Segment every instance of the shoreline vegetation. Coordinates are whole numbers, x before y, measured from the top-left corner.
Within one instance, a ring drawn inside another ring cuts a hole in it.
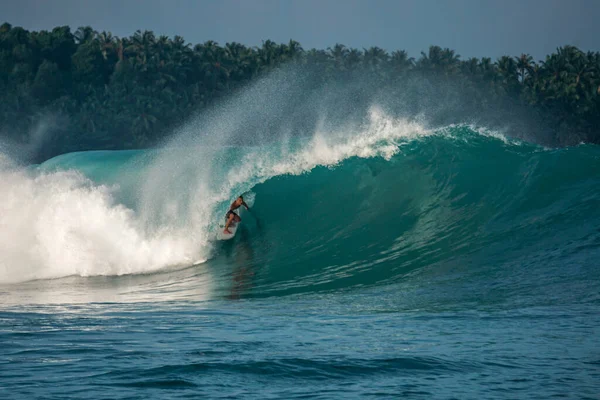
[[[359,50],[337,44],[324,50],[306,50],[296,41],[280,44],[267,40],[259,47],[250,47],[237,43],[228,43],[222,46],[213,41],[192,45],[180,37],[155,36],[151,31],[137,31],[130,37],[118,38],[107,32],[98,32],[87,26],[73,31],[65,25],[49,31],[30,31],[4,23],[0,28],[0,142],[33,148],[29,159],[39,162],[59,154],[75,151],[148,148],[166,138],[181,121],[224,98],[245,85],[286,63],[296,63],[318,71],[318,85],[366,76],[375,87],[390,89],[392,95],[416,80],[427,81],[430,86],[441,86],[450,83],[462,93],[461,108],[477,113],[487,109],[493,112],[497,104],[510,104],[541,121],[545,125],[542,141],[556,145],[570,145],[582,142],[600,143],[600,52],[582,52],[574,46],[561,47],[541,61],[534,61],[530,55],[504,56],[494,60],[485,57],[462,60],[453,50],[432,46],[417,58],[412,58],[403,50],[389,52],[377,47]],[[32,143],[38,141],[42,131],[53,132],[36,148]]]

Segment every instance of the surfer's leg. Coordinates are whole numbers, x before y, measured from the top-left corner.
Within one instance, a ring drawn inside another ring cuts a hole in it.
[[[232,233],[228,231],[228,229],[231,223],[234,218],[235,213],[230,213],[227,220],[225,225],[224,232],[228,233]]]

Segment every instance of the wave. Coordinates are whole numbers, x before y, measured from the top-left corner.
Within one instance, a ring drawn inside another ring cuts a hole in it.
[[[145,274],[169,268],[180,268],[209,260],[202,267],[214,274],[212,281],[228,280],[229,290],[260,296],[389,284],[430,270],[430,279],[443,272],[446,280],[458,271],[494,276],[494,270],[530,263],[532,273],[541,266],[557,265],[576,256],[582,245],[593,255],[600,246],[597,205],[599,150],[591,145],[552,150],[508,139],[499,133],[467,125],[454,125],[432,130],[417,123],[393,118],[373,108],[368,123],[336,131],[317,128],[311,138],[290,138],[256,146],[198,146],[190,149],[174,146],[158,151],[74,153],[58,157],[30,170],[4,166],[0,173],[6,195],[0,199],[0,283],[71,276]],[[214,241],[220,220],[232,198],[249,191],[254,204],[234,242],[226,245]]]
[[[582,263],[582,248],[586,251],[585,257],[599,253],[600,235],[596,227],[600,214],[594,205],[598,200],[598,148],[585,146],[560,150],[548,150],[527,144],[502,140],[486,134],[481,135],[467,126],[445,128],[422,140],[410,142],[389,160],[350,158],[333,170],[318,168],[301,177],[281,176],[254,187],[257,199],[255,213],[263,223],[247,235],[254,265],[274,267],[254,279],[252,291],[255,295],[288,294],[307,291],[341,289],[393,283],[425,273],[429,280],[488,276],[492,280],[502,274],[501,285],[509,285],[526,272],[540,282],[551,280],[567,265]],[[590,269],[589,263],[583,263],[583,269]]]
[[[203,261],[210,256],[217,226],[229,200],[237,194],[251,189],[255,184],[281,174],[299,174],[320,165],[332,165],[351,156],[368,157],[378,155],[390,156],[397,148],[393,140],[418,134],[423,130],[416,125],[390,119],[373,112],[371,123],[354,134],[334,139],[335,132],[328,132],[327,140],[318,130],[311,140],[299,141],[291,140],[264,147],[242,147],[238,148],[199,146],[194,149],[175,147],[160,151],[92,152],[71,153],[54,158],[33,169],[23,169],[5,164],[0,172],[5,194],[0,201],[3,227],[0,238],[0,283],[71,276],[116,275],[151,272],[162,268],[188,265]]]

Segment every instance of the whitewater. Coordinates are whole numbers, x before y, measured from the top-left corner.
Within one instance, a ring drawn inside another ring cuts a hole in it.
[[[5,149],[0,152],[0,342],[0,396],[10,398],[98,398],[367,398],[598,398],[600,377],[599,329],[600,275],[597,261],[600,255],[600,150],[591,144],[555,149],[466,119],[461,123],[434,125],[427,114],[405,115],[370,93],[363,102],[348,94],[363,91],[364,85],[308,91],[304,80],[284,74],[265,79],[211,110],[182,124],[170,140],[153,149],[129,151],[89,151],[61,155],[37,165],[25,165]],[[234,240],[224,243],[215,239],[229,203],[242,192],[251,206]]]

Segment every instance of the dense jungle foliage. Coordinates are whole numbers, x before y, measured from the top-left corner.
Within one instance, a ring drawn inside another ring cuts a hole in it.
[[[399,88],[415,79],[428,80],[434,84],[451,82],[464,89],[471,107],[484,107],[494,98],[503,98],[534,112],[548,123],[548,140],[560,144],[570,144],[582,141],[600,143],[600,53],[582,51],[572,46],[564,46],[537,63],[527,53],[516,57],[504,56],[494,61],[488,58],[462,60],[453,50],[432,46],[416,60],[401,50],[390,53],[377,47],[359,50],[337,44],[325,50],[305,50],[296,40],[282,45],[268,40],[259,47],[250,47],[237,43],[228,43],[221,47],[214,40],[192,46],[181,37],[156,36],[150,31],[137,31],[132,37],[118,38],[107,32],[96,32],[90,27],[81,27],[74,32],[66,26],[47,31],[33,32],[5,23],[0,28],[0,137],[13,143],[28,143],[41,124],[52,126],[53,135],[36,154],[35,159],[43,159],[65,152],[94,149],[130,149],[150,146],[171,133],[174,127],[192,114],[208,106],[284,63],[294,63],[315,68],[322,84],[368,75],[377,86]]]

